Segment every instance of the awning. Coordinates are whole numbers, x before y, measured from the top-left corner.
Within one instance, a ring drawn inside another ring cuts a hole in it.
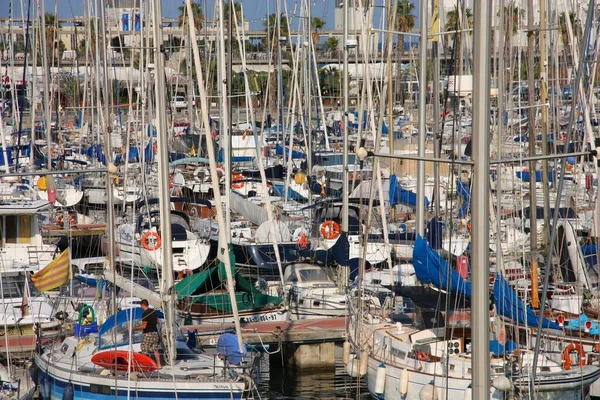
[[[250,65],[246,65],[246,69],[248,72],[265,73],[270,72],[275,73],[275,68],[273,64],[270,69],[268,65],[260,65],[252,64]],[[231,70],[235,73],[241,73],[243,69],[241,65],[233,65]],[[282,65],[282,70],[289,71],[291,71],[290,67],[286,65]]]

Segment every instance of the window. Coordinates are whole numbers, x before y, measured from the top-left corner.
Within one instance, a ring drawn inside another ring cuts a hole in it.
[[[18,227],[17,229],[18,223],[17,216],[9,215],[5,217],[5,233],[6,243],[13,244],[18,244]]]

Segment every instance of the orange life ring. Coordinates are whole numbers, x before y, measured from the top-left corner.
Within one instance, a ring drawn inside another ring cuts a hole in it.
[[[141,243],[144,249],[151,251],[157,250],[161,245],[161,239],[160,235],[156,232],[152,231],[149,231],[144,234],[141,240]],[[150,237],[154,238],[153,240],[155,241],[154,246],[147,242]]]
[[[339,236],[341,231],[338,223],[332,220],[327,220],[322,223],[320,229],[321,234],[323,238],[328,239],[330,240],[335,239]]]
[[[238,189],[239,189],[243,188],[245,183],[243,180],[244,179],[242,174],[236,173],[234,173],[232,177],[232,187]]]
[[[420,361],[428,361],[430,356],[423,351],[419,350],[417,352],[417,359]]]
[[[582,366],[586,365],[586,358],[585,353],[581,344],[575,343],[571,343],[563,350],[562,355],[563,366],[564,370],[571,370],[572,361],[570,355],[573,351],[577,351],[579,355],[580,359],[579,365]]]

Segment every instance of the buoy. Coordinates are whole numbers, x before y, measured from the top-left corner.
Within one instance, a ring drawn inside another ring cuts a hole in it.
[[[405,368],[404,368],[401,373],[400,377],[399,392],[401,395],[405,395],[408,391],[409,377],[409,371]]]
[[[73,400],[74,398],[74,388],[72,383],[70,381],[65,387],[63,391],[62,400]]]
[[[467,387],[464,392],[463,399],[466,400],[472,400],[472,389],[469,387]]]
[[[492,387],[502,392],[506,392],[511,390],[512,389],[512,385],[511,381],[507,377],[503,375],[500,375],[495,377],[492,381]]]
[[[377,371],[375,385],[375,393],[379,395],[384,393],[385,389],[386,373],[386,369],[385,364],[381,363],[378,368]]]
[[[45,176],[41,176],[38,180],[37,185],[39,190],[46,191],[47,189],[47,185],[46,178]]]
[[[348,363],[346,366],[346,371],[349,376],[353,378],[355,378],[359,376],[359,368],[360,368],[358,360],[356,359],[356,355],[352,354],[351,354],[349,358]]]
[[[47,192],[48,194],[48,202],[52,204],[54,204],[56,201],[56,189],[52,187],[53,188],[48,188]]]
[[[439,398],[437,390],[435,386],[431,384],[426,384],[428,385],[423,386],[419,393],[419,399],[422,400],[436,400]]]
[[[343,362],[346,366],[348,364],[350,356],[350,351],[351,345],[350,347],[350,342],[346,340],[343,344]]]
[[[360,376],[363,376],[367,374],[368,366],[368,361],[369,359],[368,354],[366,351],[362,351],[360,357],[360,366],[359,370]]]

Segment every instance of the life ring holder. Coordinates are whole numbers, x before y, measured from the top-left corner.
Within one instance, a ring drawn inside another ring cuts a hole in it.
[[[160,236],[157,232],[151,231],[145,233],[142,237],[141,242],[143,248],[150,251],[154,251],[160,248],[161,244],[161,238]],[[148,241],[149,237],[154,237],[155,244],[152,246]]]
[[[585,352],[582,345],[578,343],[571,343],[563,349],[562,356],[563,368],[567,371],[571,369],[572,361],[570,355],[573,351],[577,351],[580,357],[579,366],[583,366],[586,365],[586,357]]]
[[[335,239],[340,235],[341,231],[340,227],[338,223],[332,220],[326,220],[321,224],[320,229],[321,235],[326,239],[331,240]]]

